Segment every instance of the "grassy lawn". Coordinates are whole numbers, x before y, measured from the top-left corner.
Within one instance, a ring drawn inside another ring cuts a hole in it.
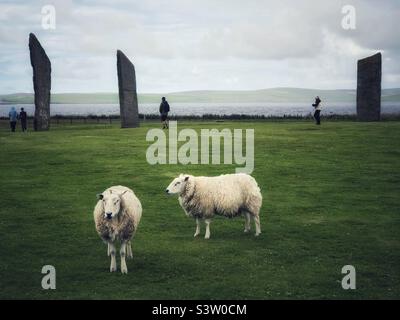
[[[255,128],[255,169],[253,173],[261,188],[264,200],[261,215],[262,235],[254,238],[254,224],[251,234],[243,234],[244,219],[228,220],[216,217],[211,226],[211,239],[207,241],[202,237],[194,239],[195,222],[184,215],[176,197],[165,196],[164,190],[174,176],[182,172],[198,175],[215,175],[234,172],[235,165],[148,165],[145,154],[150,142],[144,141],[147,131],[159,123],[146,123],[139,129],[120,129],[116,125],[58,125],[49,132],[10,133],[4,123],[0,129],[0,217],[0,298],[56,299],[226,299],[321,298],[325,299],[400,298],[400,122],[363,123],[351,122],[324,122],[320,128],[306,121],[283,121],[279,122],[179,122],[179,129],[188,128]],[[95,231],[92,213],[96,201],[95,194],[116,183],[133,188],[144,208],[141,224],[133,244],[134,260],[128,260],[129,275],[110,274],[106,248]],[[57,273],[57,290],[41,289],[41,267],[47,264],[55,266]],[[357,289],[345,291],[341,288],[342,266],[354,265],[357,271]]]

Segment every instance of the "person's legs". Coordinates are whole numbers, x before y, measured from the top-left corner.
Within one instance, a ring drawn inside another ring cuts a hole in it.
[[[316,110],[314,114],[314,118],[315,120],[317,125],[321,124],[320,123],[320,110]]]
[[[167,118],[166,114],[162,114],[161,116],[161,120],[163,124],[163,129],[168,128],[167,119]]]
[[[317,121],[317,125],[320,125],[320,110],[318,110],[316,111],[317,115],[316,119]]]
[[[27,129],[27,122],[25,121],[21,121],[22,130],[24,133]]]
[[[14,132],[15,132],[16,124],[16,123],[17,122],[13,121],[11,122],[10,123],[11,127],[11,131]]]

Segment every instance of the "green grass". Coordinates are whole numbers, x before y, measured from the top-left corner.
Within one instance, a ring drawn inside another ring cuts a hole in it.
[[[144,138],[150,127],[158,127],[159,123],[147,123],[138,129],[120,129],[115,125],[60,125],[49,132],[9,133],[4,124],[0,129],[0,218],[0,298],[59,299],[223,299],[321,298],[325,299],[400,298],[400,213],[399,206],[400,184],[400,122],[361,123],[353,122],[324,122],[320,128],[307,121],[275,122],[179,122],[179,128],[255,128],[255,168],[253,175],[261,187],[264,200],[261,215],[262,236],[255,238],[253,224],[251,234],[243,234],[243,219],[229,220],[215,218],[211,226],[211,239],[193,238],[195,224],[192,219],[186,218],[175,197],[166,197],[164,190],[174,176],[182,172],[198,175],[215,175],[234,172],[235,165],[176,165],[150,166],[146,161],[145,152],[149,144]],[[134,260],[128,260],[129,275],[110,274],[106,247],[96,234],[92,214],[96,194],[115,183],[132,187],[144,206],[143,218],[133,244]],[[348,264],[355,265],[357,272],[357,290],[347,292],[341,288],[341,267]],[[57,290],[41,290],[41,267],[46,264],[55,265],[57,272]]]

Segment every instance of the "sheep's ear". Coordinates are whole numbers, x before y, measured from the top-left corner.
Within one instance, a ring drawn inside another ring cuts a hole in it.
[[[125,193],[129,191],[130,190],[126,190],[118,196],[120,196],[120,197],[125,194]]]
[[[188,181],[189,177],[190,176],[186,176],[184,180],[184,181]]]
[[[100,193],[96,195],[96,197],[98,200],[102,200],[104,196],[102,196],[104,195]]]

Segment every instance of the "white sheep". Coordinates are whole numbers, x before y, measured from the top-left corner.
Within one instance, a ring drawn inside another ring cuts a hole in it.
[[[128,273],[125,257],[132,258],[131,240],[137,230],[142,214],[142,207],[140,202],[131,189],[123,186],[112,186],[102,193],[97,195],[98,201],[94,209],[94,217],[96,229],[101,238],[108,246],[108,256],[111,256],[110,272],[114,272],[117,270],[115,241],[119,240],[121,243],[120,251],[121,263],[121,273]]]
[[[179,203],[187,215],[196,219],[196,229],[194,237],[200,235],[200,220],[204,220],[206,225],[205,239],[210,239],[210,228],[211,218],[215,215],[225,216],[231,218],[244,215],[245,219],[245,227],[244,232],[250,232],[250,218],[254,218],[256,233],[256,237],[261,233],[259,213],[262,203],[262,195],[255,179],[249,175],[242,173],[238,174],[230,174],[213,177],[197,177],[190,175],[181,174],[170,183],[166,190],[166,194],[179,194]]]

